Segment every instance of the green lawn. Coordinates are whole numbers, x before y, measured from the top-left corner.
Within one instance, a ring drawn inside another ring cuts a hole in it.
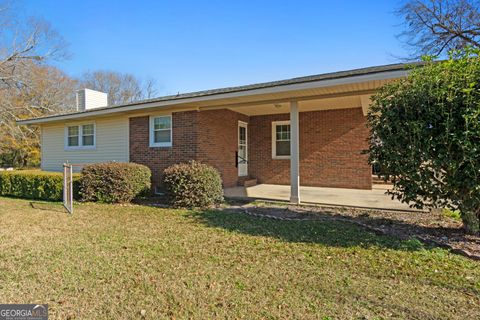
[[[63,213],[59,204],[32,203],[22,200],[0,198],[0,303],[49,303],[50,319],[118,319],[139,318],[142,309],[147,319],[170,318],[180,319],[187,318],[209,319],[213,318],[314,319],[404,318],[425,319],[480,319],[480,264],[438,248],[426,248],[416,241],[402,241],[368,232],[356,226],[339,222],[291,221],[272,221],[224,212],[199,212],[161,209],[143,206],[120,206],[89,204],[77,205],[73,217]]]

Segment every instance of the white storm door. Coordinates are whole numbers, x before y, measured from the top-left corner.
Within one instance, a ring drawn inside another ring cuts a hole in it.
[[[247,123],[239,122],[238,127],[238,157],[237,161],[238,165],[238,176],[248,176],[248,140]]]

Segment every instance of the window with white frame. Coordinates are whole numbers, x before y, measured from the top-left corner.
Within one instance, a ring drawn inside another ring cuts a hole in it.
[[[82,130],[82,145],[85,146],[94,146],[95,134],[94,129],[94,125],[92,124],[86,124],[88,125],[83,125],[81,126]]]
[[[67,147],[78,147],[79,145],[79,126],[69,126],[67,129]]]
[[[150,116],[150,147],[172,147],[172,118],[170,114],[166,116]]]
[[[89,123],[87,124],[75,125],[66,127],[65,147],[68,149],[95,148],[95,123]]]
[[[272,123],[272,157],[275,159],[285,159],[290,158],[290,121],[277,121]]]

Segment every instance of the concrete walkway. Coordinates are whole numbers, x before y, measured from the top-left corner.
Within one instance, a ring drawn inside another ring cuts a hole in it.
[[[396,200],[391,200],[390,196],[386,195],[385,192],[389,186],[387,185],[374,185],[373,190],[364,190],[337,188],[307,187],[300,187],[301,202],[327,205],[382,209],[417,211]],[[261,184],[250,187],[238,187],[228,188],[224,190],[226,197],[233,198],[244,198],[263,199],[288,201],[290,194],[290,186],[284,185],[279,185]]]

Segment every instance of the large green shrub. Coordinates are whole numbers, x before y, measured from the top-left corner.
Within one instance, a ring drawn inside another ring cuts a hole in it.
[[[219,172],[213,167],[194,161],[190,161],[192,162],[173,165],[164,171],[163,182],[167,197],[171,205],[178,207],[185,207],[189,208],[196,207],[207,207],[212,205],[221,203],[223,199],[222,181]]]
[[[80,188],[80,194],[83,200],[88,201],[96,201],[108,203],[127,203],[138,197],[143,196],[149,193],[151,184],[150,180],[151,176],[150,168],[145,166],[133,163],[120,163],[111,162],[107,163],[103,163],[87,165],[83,168],[81,175]]]
[[[61,201],[63,194],[63,174],[59,172],[48,172],[37,170],[16,170],[12,171],[0,171],[0,196],[10,196],[28,199],[55,201]],[[74,177],[74,195],[78,194],[78,180],[79,176],[77,173]]]
[[[408,77],[385,85],[373,98],[372,108],[368,115],[368,122],[371,129],[370,146],[370,162],[380,164],[382,169],[380,175],[386,180],[392,181],[394,189],[389,191],[391,195],[418,208],[431,207],[442,207],[460,211],[465,228],[472,233],[480,232],[480,50],[470,50],[452,53],[449,60],[438,62],[427,60],[424,66],[413,69]]]

